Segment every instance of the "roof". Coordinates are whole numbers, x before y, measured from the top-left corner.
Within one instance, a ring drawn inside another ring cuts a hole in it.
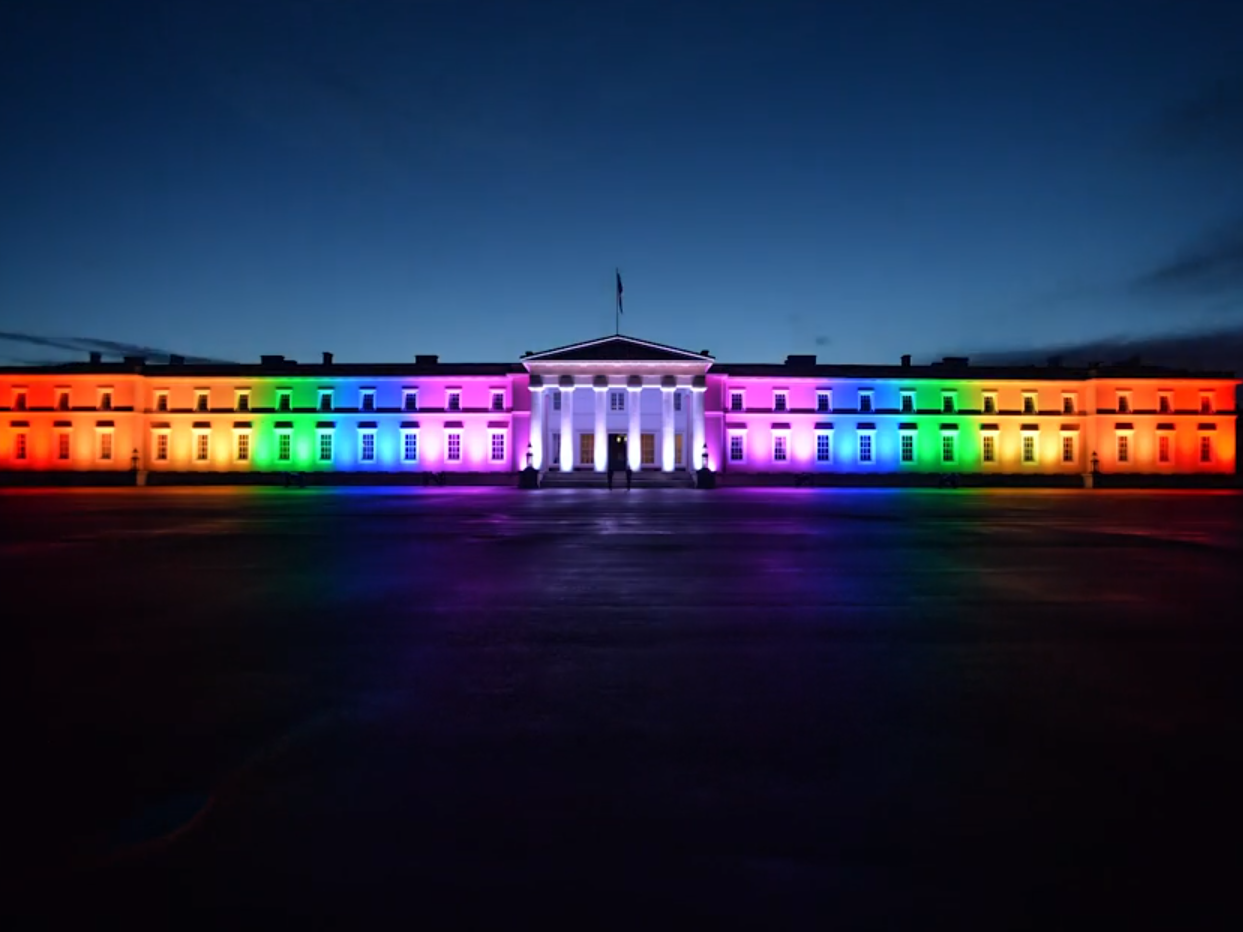
[[[212,363],[176,364],[70,363],[61,365],[12,367],[0,369],[3,373],[29,375],[57,375],[108,374],[171,378],[199,377],[204,378],[220,378],[279,377],[317,379],[440,376],[445,377],[500,376],[525,372],[519,363],[364,363],[300,364],[290,360],[278,363]]]
[[[1234,373],[1222,371],[1199,371],[1147,366],[1099,366],[1092,369],[1081,367],[966,365],[935,364],[922,366],[792,363],[715,363],[712,368],[712,373],[741,377],[903,380],[920,381],[938,380],[955,381],[969,380],[1078,381],[1093,379],[1149,379],[1172,378],[1233,379]]]
[[[523,357],[523,362],[598,361],[651,361],[713,363],[713,357],[705,353],[698,353],[618,334],[529,354]]]

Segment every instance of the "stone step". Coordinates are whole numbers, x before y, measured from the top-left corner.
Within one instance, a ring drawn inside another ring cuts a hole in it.
[[[607,488],[607,475],[590,471],[577,471],[566,473],[555,471],[548,471],[543,476],[540,488]],[[669,473],[654,471],[643,471],[632,474],[632,488],[692,488],[693,484],[691,475],[685,471]],[[627,487],[625,473],[619,472],[613,475],[613,485],[615,489]]]

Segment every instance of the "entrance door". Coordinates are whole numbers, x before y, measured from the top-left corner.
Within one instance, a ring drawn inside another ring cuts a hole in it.
[[[609,453],[608,468],[617,471],[625,471],[627,461],[627,437],[623,434],[608,434],[608,449]]]

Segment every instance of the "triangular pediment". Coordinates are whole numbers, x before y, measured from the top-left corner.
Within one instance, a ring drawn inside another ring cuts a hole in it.
[[[712,363],[713,357],[707,355],[621,335],[614,335],[531,354],[523,357],[523,362],[596,362],[611,361],[634,362],[681,362]]]

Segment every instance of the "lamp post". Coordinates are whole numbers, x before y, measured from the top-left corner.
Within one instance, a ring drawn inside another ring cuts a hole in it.
[[[709,452],[707,443],[705,442],[702,447],[701,468],[705,469],[709,469],[709,460],[708,458]]]
[[[526,464],[528,469],[533,468],[533,447],[531,443],[528,443],[526,454]]]

